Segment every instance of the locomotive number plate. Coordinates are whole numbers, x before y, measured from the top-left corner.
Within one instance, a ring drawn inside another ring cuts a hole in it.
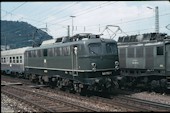
[[[111,72],[102,72],[102,75],[111,75],[113,73]]]

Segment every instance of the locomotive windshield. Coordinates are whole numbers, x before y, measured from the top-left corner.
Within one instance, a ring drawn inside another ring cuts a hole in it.
[[[117,45],[113,43],[107,43],[106,46],[106,50],[107,54],[112,54],[117,55],[118,54],[117,49]]]
[[[101,44],[97,43],[93,43],[89,44],[89,50],[90,54],[99,55],[101,52]]]
[[[101,55],[102,53],[102,49],[105,51],[103,51],[105,54],[116,55],[118,54],[117,48],[117,45],[114,43],[106,43],[105,47],[104,44],[102,48],[102,44],[98,43],[92,43],[90,44],[89,45],[89,53],[92,55]]]

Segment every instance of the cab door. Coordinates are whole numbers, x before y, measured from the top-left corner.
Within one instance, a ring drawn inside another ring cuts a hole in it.
[[[76,76],[78,75],[78,71],[77,73],[78,67],[78,47],[79,46],[75,45],[73,46],[72,47],[72,67],[73,75]]]

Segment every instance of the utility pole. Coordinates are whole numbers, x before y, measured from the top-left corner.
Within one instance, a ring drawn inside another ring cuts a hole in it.
[[[158,33],[159,33],[159,10],[157,5],[155,8],[156,9],[154,9],[150,7],[146,7],[150,9],[151,9],[155,11],[155,32]]]
[[[100,31],[100,23],[99,25],[99,33]]]
[[[46,25],[46,31],[48,32],[47,26],[47,22]]]
[[[158,6],[156,6],[155,9],[155,29],[156,33],[159,33],[159,15]]]
[[[3,35],[5,39],[5,49],[5,51],[7,47],[6,46],[7,46],[6,41],[6,37],[7,36]]]
[[[68,24],[68,37],[70,37],[70,26]]]
[[[37,28],[35,32],[33,32],[32,43],[32,47],[34,47],[34,42],[33,42],[35,38],[35,33],[37,32]]]
[[[73,35],[73,18],[77,16],[69,16],[72,17],[72,37]]]

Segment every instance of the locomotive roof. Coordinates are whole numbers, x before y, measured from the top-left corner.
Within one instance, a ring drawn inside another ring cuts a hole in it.
[[[149,42],[154,40],[155,41],[160,41],[166,39],[170,39],[170,36],[167,35],[167,33],[144,33],[146,34],[142,34],[127,36],[123,36],[118,38],[118,43],[125,43],[140,42]]]
[[[24,47],[22,48],[13,49],[9,50],[1,51],[1,55],[15,55],[24,54],[24,52],[28,49],[33,47]]]
[[[159,42],[155,41],[151,42],[152,41],[148,42],[134,43],[130,43],[118,44],[119,47],[123,47],[136,46],[144,46],[142,45],[146,46],[159,45],[165,43],[170,43],[170,40],[166,40],[162,41],[157,41]]]
[[[77,41],[68,42],[64,43],[60,43],[48,44],[43,46],[26,49],[29,51],[29,50],[42,49],[54,47],[60,47],[74,45],[79,44],[83,44],[87,43],[85,44],[91,43],[95,43],[103,41],[106,42],[112,42],[117,43],[115,40],[111,39],[96,38],[92,39],[86,39],[88,40],[85,39]]]
[[[55,43],[57,39],[49,39],[51,40],[47,40],[43,41],[41,45],[54,44]]]

